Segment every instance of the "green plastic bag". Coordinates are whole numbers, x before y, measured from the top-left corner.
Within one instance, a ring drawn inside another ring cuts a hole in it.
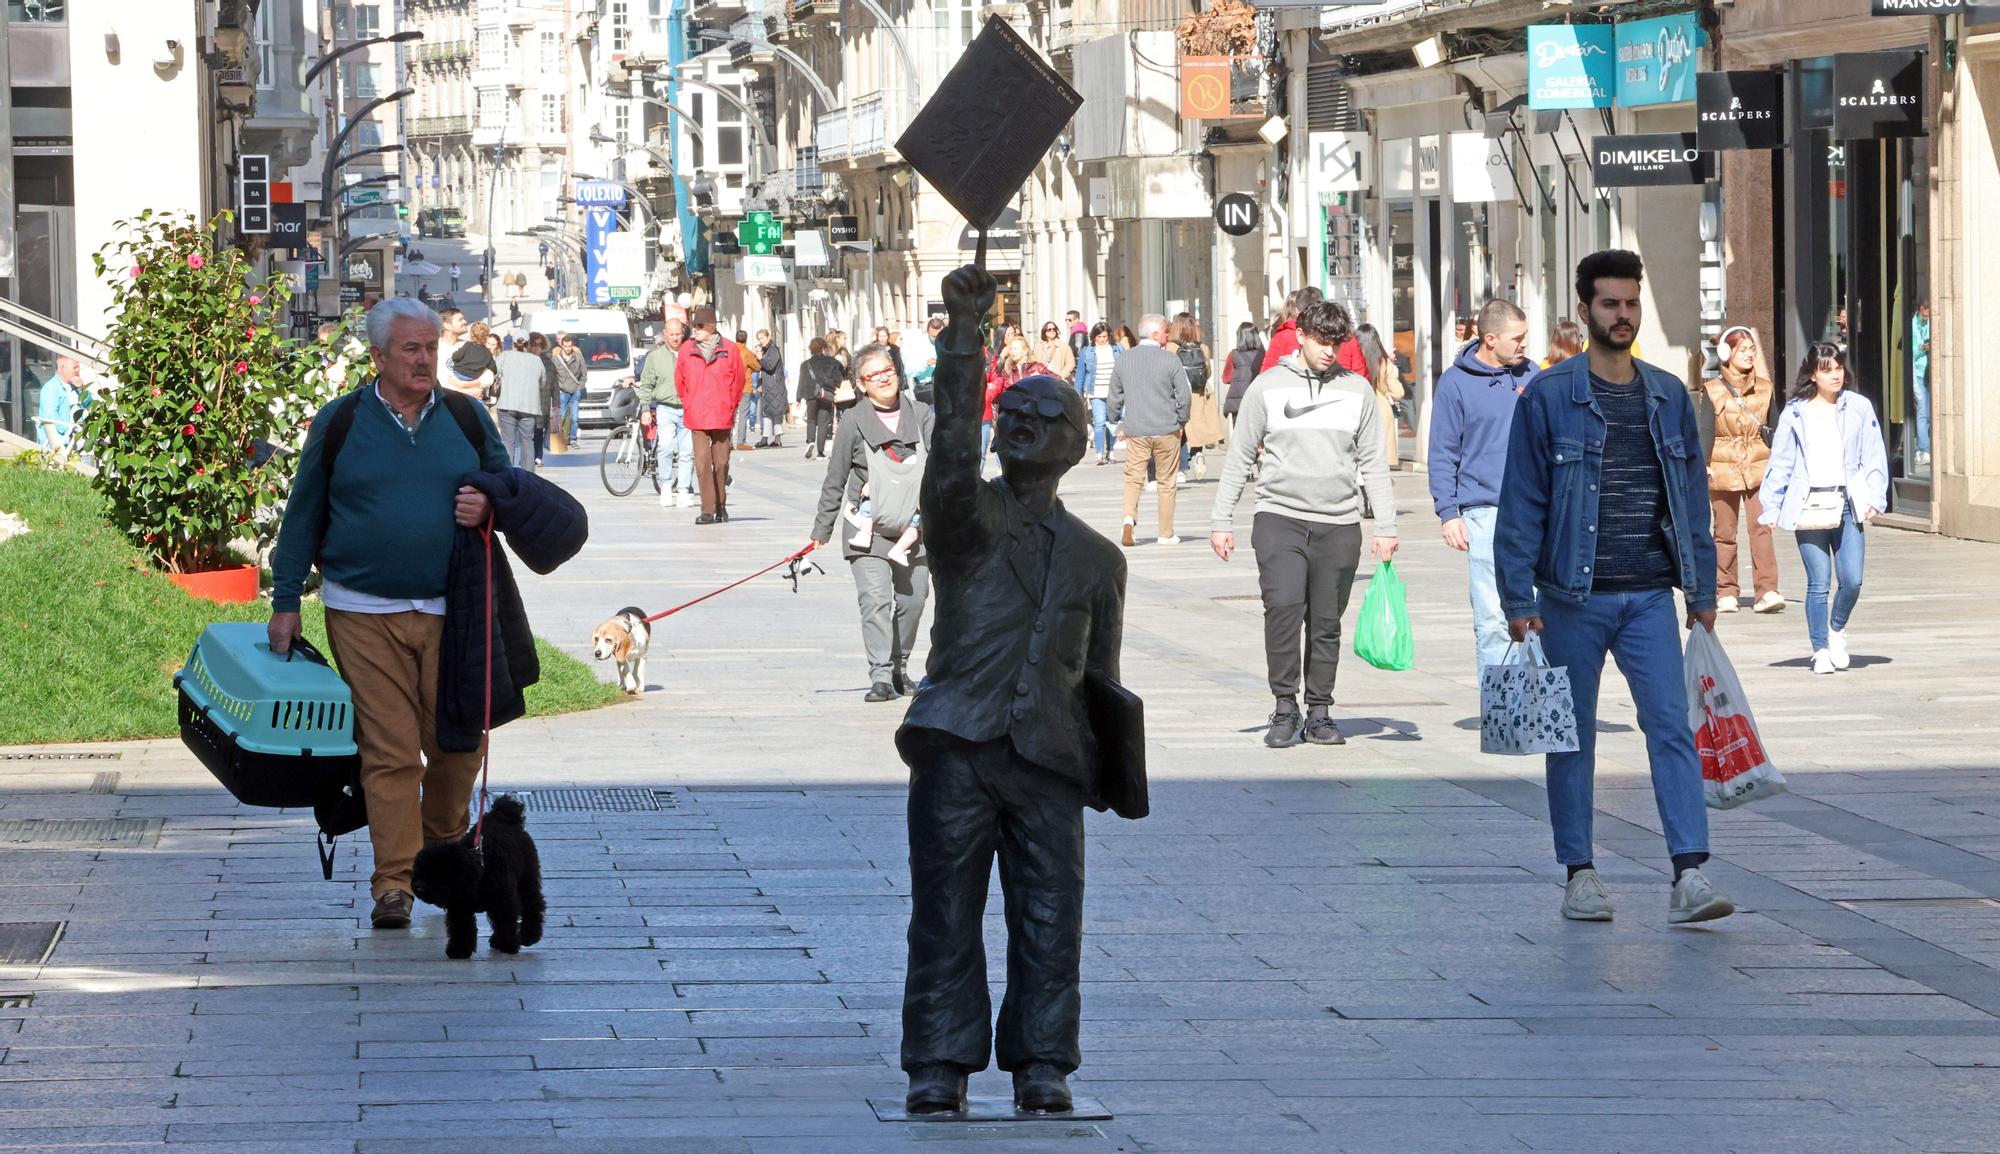
[[[1382,562],[1375,570],[1362,606],[1355,633],[1354,648],[1357,655],[1376,668],[1394,671],[1410,670],[1414,665],[1414,642],[1412,629],[1406,607],[1405,586],[1396,573],[1392,562]]]

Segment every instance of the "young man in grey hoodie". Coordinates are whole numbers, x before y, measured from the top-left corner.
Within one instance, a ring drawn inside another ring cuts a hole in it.
[[[1297,317],[1300,350],[1259,375],[1244,394],[1212,514],[1211,547],[1222,560],[1229,561],[1235,549],[1233,515],[1254,462],[1258,469],[1252,538],[1264,608],[1268,679],[1276,704],[1264,742],[1272,747],[1345,744],[1330,714],[1340,650],[1341,622],[1361,556],[1361,489],[1365,488],[1376,519],[1371,552],[1380,561],[1390,561],[1398,546],[1394,500],[1381,435],[1381,416],[1370,380],[1339,367],[1336,352],[1353,334],[1345,307],[1322,300]],[[1302,657],[1307,713],[1301,718],[1298,702]]]

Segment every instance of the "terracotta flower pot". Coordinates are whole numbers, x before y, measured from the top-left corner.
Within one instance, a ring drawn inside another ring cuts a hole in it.
[[[245,564],[214,570],[191,573],[169,573],[165,576],[192,596],[222,603],[244,603],[256,600],[260,590],[260,571],[258,566]]]

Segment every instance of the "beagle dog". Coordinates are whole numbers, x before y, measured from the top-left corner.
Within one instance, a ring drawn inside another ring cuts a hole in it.
[[[617,665],[620,689],[629,694],[636,695],[643,693],[645,686],[644,657],[649,647],[651,630],[643,610],[635,607],[626,607],[596,627],[593,633],[592,655],[599,661],[614,660]]]

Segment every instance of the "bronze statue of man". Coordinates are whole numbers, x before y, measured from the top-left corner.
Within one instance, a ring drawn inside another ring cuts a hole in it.
[[[1000,479],[980,480],[984,364],[981,322],[995,302],[995,282],[982,268],[967,265],[944,278],[943,295],[949,316],[934,372],[935,429],[919,502],[937,601],[927,671],[896,739],[911,773],[908,820],[913,898],[901,1050],[910,1114],[962,1111],[968,1074],[986,1067],[991,1052],[1012,1076],[1018,1109],[1065,1112],[1073,1105],[1066,1079],[1080,1064],[1080,964],[1084,878],[1083,806],[1097,800],[1098,742],[1086,705],[1085,672],[1117,679],[1126,568],[1120,550],[1066,510],[1056,496],[1059,480],[1088,449],[1088,410],[1075,390],[1052,376],[1027,377],[1002,394],[995,407]],[[989,873],[997,850],[1009,938],[1007,984],[994,1035],[981,930]]]

